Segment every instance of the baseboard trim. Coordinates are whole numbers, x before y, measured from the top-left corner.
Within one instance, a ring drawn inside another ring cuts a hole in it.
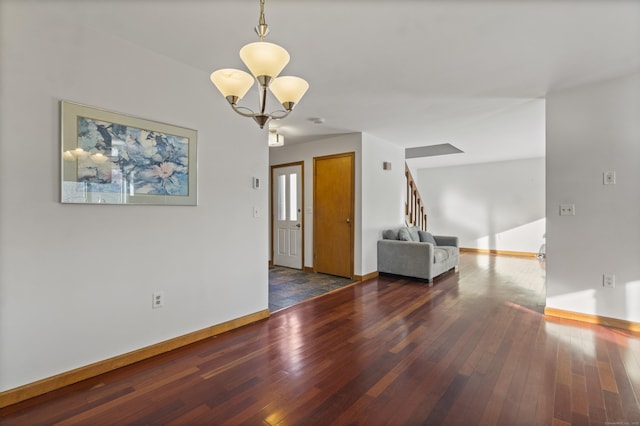
[[[313,273],[314,271],[313,267],[310,267],[306,266],[303,268],[304,272],[306,272]]]
[[[575,312],[546,307],[544,310],[545,315],[564,319],[573,320],[594,324],[603,325],[609,327],[631,331],[636,332],[640,332],[640,323],[637,323],[624,320],[606,317]]]
[[[379,275],[378,271],[375,271],[361,276],[359,275],[354,275],[354,279],[358,281],[365,281],[374,278],[378,277]]]
[[[510,251],[500,250],[486,249],[470,248],[466,248],[460,247],[459,250],[461,252],[468,252],[482,254],[506,255],[510,256],[531,257],[537,257],[538,253],[526,252]]]
[[[114,357],[85,366],[47,378],[12,389],[0,392],[0,408],[8,406],[84,380],[173,350],[264,319],[270,317],[270,311],[266,309],[261,311],[238,318],[165,341]]]

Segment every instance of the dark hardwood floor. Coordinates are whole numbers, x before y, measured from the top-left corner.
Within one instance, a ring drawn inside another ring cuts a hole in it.
[[[398,277],[383,276],[280,311],[266,320],[1,410],[0,423],[8,425],[71,424],[185,424],[266,424],[461,425],[590,425],[640,425],[640,334],[599,326],[544,317],[544,266],[534,259],[464,253],[459,270],[436,279],[433,287]]]

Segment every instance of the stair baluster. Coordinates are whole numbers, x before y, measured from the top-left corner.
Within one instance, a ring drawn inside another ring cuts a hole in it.
[[[415,226],[425,231],[427,230],[427,216],[423,199],[421,197],[416,184],[407,165],[405,163],[405,173],[407,192],[406,191],[405,214],[405,219],[408,225]]]

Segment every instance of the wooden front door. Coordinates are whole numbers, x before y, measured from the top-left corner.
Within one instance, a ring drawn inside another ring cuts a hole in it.
[[[354,213],[354,152],[314,158],[314,201],[313,206],[314,240],[314,271],[344,277],[353,277],[354,242],[354,231],[353,227]]]

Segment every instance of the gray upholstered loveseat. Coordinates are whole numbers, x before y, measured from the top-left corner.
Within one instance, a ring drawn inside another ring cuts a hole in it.
[[[378,267],[378,272],[420,278],[432,283],[433,278],[451,269],[457,268],[459,256],[458,238],[450,236],[434,236],[415,227],[396,227],[398,228],[385,229],[382,234],[383,239],[378,241],[377,253]]]

